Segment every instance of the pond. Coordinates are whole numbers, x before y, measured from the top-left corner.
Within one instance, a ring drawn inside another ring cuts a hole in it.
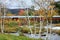
[[[51,40],[60,40],[60,36],[56,34],[48,34],[48,39]],[[34,35],[36,34],[28,34],[24,33],[25,36],[32,38],[36,38],[36,39],[40,38],[40,35],[38,34]],[[19,36],[19,33],[7,33],[9,34]],[[46,36],[41,36],[41,38],[45,40],[46,38]]]
[[[60,40],[60,36],[56,34],[48,34],[48,39],[51,40]],[[32,38],[40,38],[39,34],[33,35],[35,34],[24,34],[24,35],[29,37]],[[46,38],[46,36],[41,36],[41,38],[45,40]]]
[[[53,35],[49,35],[51,36],[50,39],[51,40],[60,40],[60,36],[56,34],[55,35],[51,34]]]

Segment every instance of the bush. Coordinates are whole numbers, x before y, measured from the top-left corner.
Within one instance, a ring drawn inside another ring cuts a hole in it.
[[[18,28],[16,27],[5,27],[4,30],[4,32],[11,33],[12,32],[13,33],[18,31]]]
[[[54,30],[54,32],[58,34],[59,36],[60,34],[60,30]]]
[[[21,27],[19,28],[20,30],[20,32],[25,33],[31,33],[30,28],[26,26]],[[31,29],[34,35],[35,31],[35,27],[32,27]],[[36,34],[38,34],[40,30],[40,28],[36,28]],[[42,34],[45,30],[43,27],[41,32]]]
[[[20,30],[22,33],[26,33],[30,32],[30,29],[27,27],[23,27],[19,29],[22,29]]]
[[[16,22],[11,22],[7,24],[9,27],[17,27],[18,25],[18,23]]]
[[[9,33],[13,32],[17,32],[19,27],[17,22],[11,21],[13,22],[10,22],[4,25],[4,32],[8,32]]]

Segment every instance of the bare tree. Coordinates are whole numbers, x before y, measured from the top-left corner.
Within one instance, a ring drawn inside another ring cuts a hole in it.
[[[48,7],[50,6],[50,3],[54,3],[54,0],[34,0],[33,2],[34,2],[34,3],[36,7],[39,6],[39,11],[40,9],[44,9],[45,10],[45,16],[47,21],[46,22],[47,22],[47,37],[48,37],[48,25],[50,24],[48,23],[48,16],[47,15],[48,15],[48,11],[47,10],[49,10],[49,8]],[[40,20],[40,32],[41,32],[42,25]],[[51,21],[51,24],[52,24],[52,21]],[[36,5],[38,5],[36,6]],[[52,14],[52,12],[51,13]],[[41,18],[41,17],[40,18]],[[41,20],[41,19],[40,19]],[[51,32],[51,31],[50,31]],[[41,33],[40,33],[41,34]],[[41,36],[41,35],[40,36]]]

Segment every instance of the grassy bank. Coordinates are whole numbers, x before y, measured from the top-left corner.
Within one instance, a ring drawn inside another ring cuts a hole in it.
[[[7,34],[0,34],[0,40],[42,40],[40,39],[34,39],[23,36],[18,36]]]

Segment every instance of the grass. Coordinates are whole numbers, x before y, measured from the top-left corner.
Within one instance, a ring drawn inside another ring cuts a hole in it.
[[[7,34],[0,34],[0,40],[42,40],[40,39],[29,38],[24,36],[18,36]]]

